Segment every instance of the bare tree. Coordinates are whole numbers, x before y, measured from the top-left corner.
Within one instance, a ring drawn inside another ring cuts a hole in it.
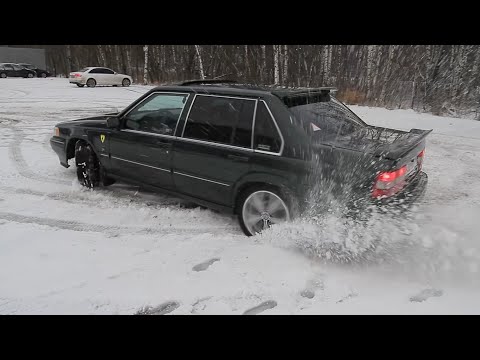
[[[276,85],[280,84],[280,66],[279,62],[280,52],[280,46],[278,45],[273,45],[274,59],[274,84]]]
[[[283,66],[283,81],[284,85],[288,85],[288,66],[289,62],[288,45],[284,45],[284,50],[283,61],[284,59]]]
[[[202,58],[200,51],[199,45],[195,45],[195,49],[197,57],[199,64],[199,68],[201,79],[205,79],[205,77]]]
[[[144,53],[144,63],[143,80],[143,84],[146,85],[148,84],[148,57],[149,45],[144,45],[143,49]]]

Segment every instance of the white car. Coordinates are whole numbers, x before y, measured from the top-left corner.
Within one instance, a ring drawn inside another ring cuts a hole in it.
[[[102,67],[88,67],[76,72],[71,72],[69,75],[69,83],[75,84],[79,87],[83,87],[85,84],[87,87],[104,86],[116,86],[120,85],[125,87],[129,86],[133,82],[132,77],[124,74],[120,74],[108,68]]]

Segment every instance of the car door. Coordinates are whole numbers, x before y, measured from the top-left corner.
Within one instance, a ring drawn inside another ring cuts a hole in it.
[[[95,79],[96,83],[96,85],[103,85],[102,70],[101,68],[94,68],[89,71],[86,77],[87,79],[91,78]]]
[[[5,64],[4,67],[6,73],[8,77],[13,77],[17,76],[13,67],[11,64]]]
[[[109,136],[110,166],[110,172],[115,175],[138,182],[162,188],[173,189],[172,170],[172,150],[175,131],[178,122],[189,96],[189,93],[169,93],[155,92],[148,96],[120,119],[120,129],[112,131]]]
[[[175,140],[173,160],[173,178],[176,191],[221,205],[232,206],[232,186],[243,176],[249,172],[252,153],[252,124],[257,103],[257,99],[225,96],[196,94],[185,122],[183,134]]]
[[[26,77],[28,73],[28,70],[18,65],[14,64],[12,66],[14,71],[14,75],[12,76],[21,77]]]
[[[103,78],[104,85],[117,85],[118,83],[116,80],[116,76],[114,71],[110,69],[106,68],[104,68],[100,70],[102,70],[102,74],[101,75]]]

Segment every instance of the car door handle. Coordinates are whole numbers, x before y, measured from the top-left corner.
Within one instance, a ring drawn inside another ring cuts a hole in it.
[[[250,157],[244,156],[242,156],[229,154],[228,156],[227,154],[227,158],[235,161],[248,162],[249,158]]]

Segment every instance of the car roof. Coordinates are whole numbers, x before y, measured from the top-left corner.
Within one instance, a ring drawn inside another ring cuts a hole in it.
[[[179,84],[158,86],[150,91],[190,91],[204,93],[211,93],[237,96],[257,96],[274,95],[281,99],[299,96],[307,96],[317,94],[326,94],[337,90],[333,87],[320,87],[316,88],[296,87],[283,87],[272,85],[244,84],[233,81],[229,81],[196,80],[184,82]]]

